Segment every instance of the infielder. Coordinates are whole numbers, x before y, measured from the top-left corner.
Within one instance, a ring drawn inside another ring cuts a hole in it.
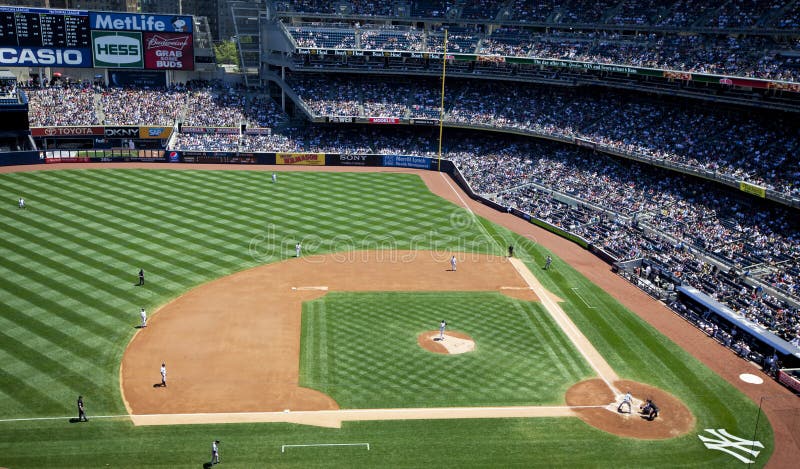
[[[296,254],[296,258],[297,256],[299,259],[301,252],[301,243],[298,242],[295,247]]]
[[[451,268],[452,271],[456,271],[457,260],[455,255],[453,255],[450,260]]]
[[[444,333],[447,324],[445,320],[442,320],[440,324],[439,331],[440,332],[439,339],[443,341],[444,339]]]
[[[143,328],[146,327],[147,318],[147,314],[144,308],[141,308],[140,314],[141,320],[141,326],[139,327]]]
[[[166,363],[162,363],[160,370],[161,378],[161,386],[166,388],[167,384],[166,382],[167,372],[165,364]]]

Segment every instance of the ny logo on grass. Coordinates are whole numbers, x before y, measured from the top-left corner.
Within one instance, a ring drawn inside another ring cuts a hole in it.
[[[747,456],[739,453],[741,452],[750,453],[755,459],[761,451],[757,451],[751,448],[756,447],[763,449],[764,445],[758,441],[752,441],[743,439],[730,434],[724,429],[704,429],[716,438],[698,435],[699,438],[708,449],[723,451],[735,457],[745,463],[753,463],[754,461],[747,458]]]

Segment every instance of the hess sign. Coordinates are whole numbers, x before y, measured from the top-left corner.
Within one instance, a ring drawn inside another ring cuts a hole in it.
[[[135,32],[114,32],[92,31],[92,50],[95,67],[134,68],[142,68],[144,64],[141,37],[141,33]]]

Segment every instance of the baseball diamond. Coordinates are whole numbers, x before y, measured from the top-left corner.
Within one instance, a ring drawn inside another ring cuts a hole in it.
[[[196,467],[210,441],[221,440],[221,463],[235,467],[418,467],[440,459],[465,467],[676,464],[693,466],[732,465],[732,455],[708,448],[698,436],[708,428],[760,442],[754,464],[766,465],[791,420],[781,420],[775,407],[764,406],[765,419],[752,399],[765,394],[780,395],[782,388],[769,380],[755,388],[736,379],[749,365],[705,343],[706,337],[621,278],[608,274],[608,265],[574,244],[519,219],[474,202],[442,174],[410,169],[259,166],[245,172],[218,165],[157,166],[117,163],[110,170],[99,164],[0,168],[0,200],[12,200],[24,189],[29,208],[0,207],[0,298],[3,304],[0,395],[0,466],[15,467],[140,466],[154,461],[172,467]],[[651,398],[661,410],[654,422],[615,411],[626,390],[638,403]],[[444,342],[451,337],[472,341],[475,349],[452,355],[433,345],[442,318],[447,322]],[[89,423],[69,423],[77,395],[83,396]],[[169,366],[169,387],[158,387],[160,363]],[[138,328],[140,307],[148,311],[147,328]],[[138,286],[138,268],[147,271],[147,284]],[[458,271],[450,271],[450,256],[458,257]],[[295,258],[295,244],[303,242],[302,257]],[[271,172],[281,170],[280,181],[272,184]],[[513,243],[514,259],[505,255]]]

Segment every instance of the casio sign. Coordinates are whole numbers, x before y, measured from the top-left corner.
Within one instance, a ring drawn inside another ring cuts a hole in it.
[[[75,49],[24,48],[5,47],[0,49],[0,64],[7,66],[26,66],[47,65],[86,66],[82,51]]]

